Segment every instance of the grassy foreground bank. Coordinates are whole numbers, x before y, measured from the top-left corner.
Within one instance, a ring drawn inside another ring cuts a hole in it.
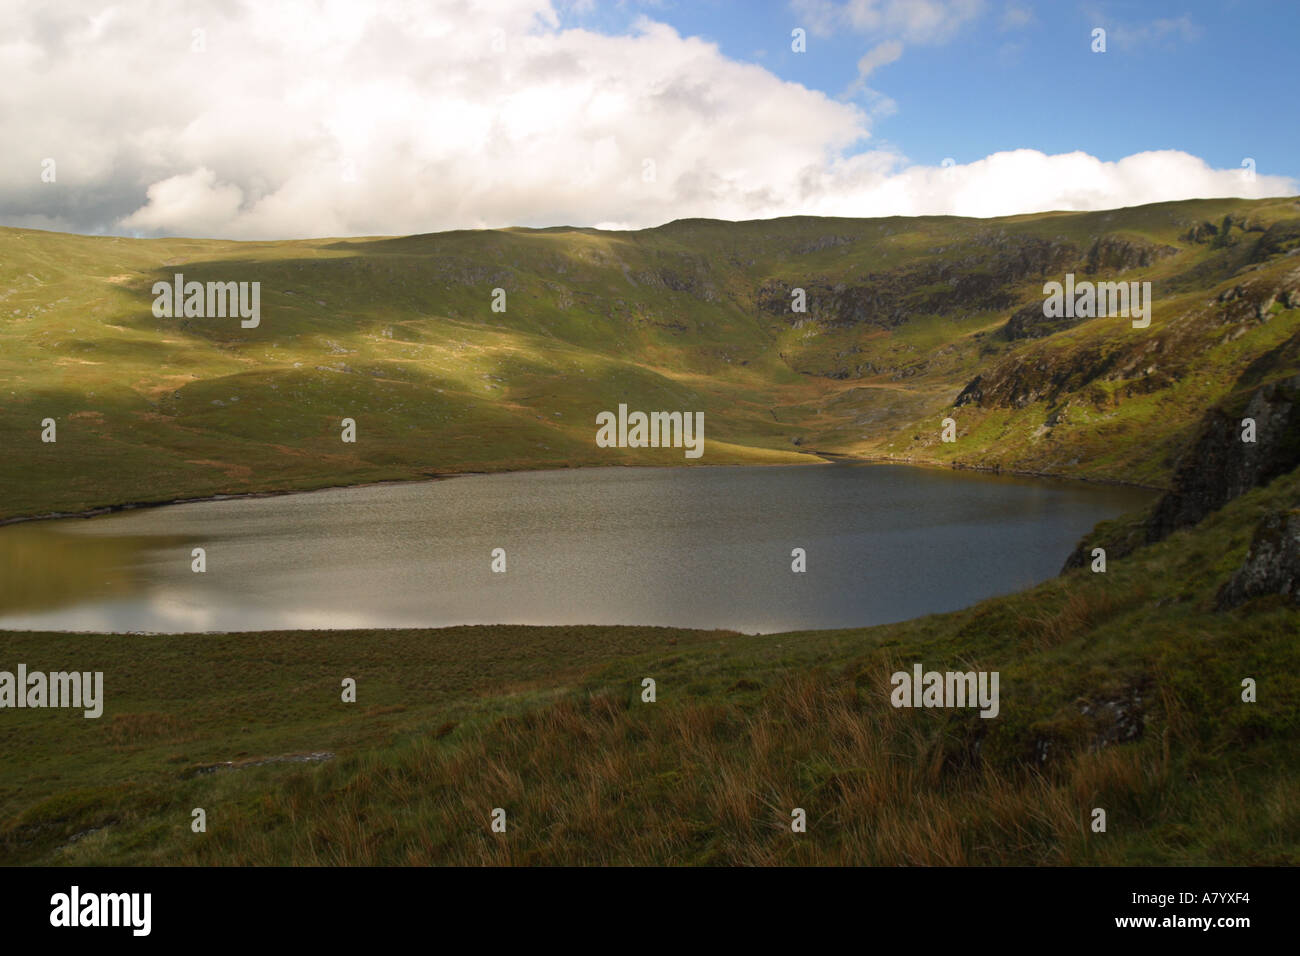
[[[159,637],[6,633],[0,636],[0,668],[103,670],[106,705],[97,721],[70,710],[12,710],[0,725],[0,862],[8,864],[554,864],[558,863],[1055,864],[1292,864],[1300,862],[1300,658],[1296,614],[1279,595],[1216,613],[1214,594],[1241,563],[1259,517],[1298,499],[1300,476],[1293,474],[1240,498],[1196,527],[1112,563],[1104,575],[1083,570],[963,611],[877,628],[760,636],[628,627],[484,627],[418,631],[284,632]],[[974,710],[892,708],[889,676],[920,661],[927,670],[997,670],[1001,676],[1001,714],[987,721]],[[357,703],[339,700],[344,677],[357,680]],[[807,810],[807,833],[791,832],[791,810]],[[1258,702],[1241,701],[1241,680],[1258,683]],[[191,832],[192,809],[206,810],[207,832]],[[1090,829],[1093,808],[1107,811],[1106,833]],[[508,813],[505,834],[489,828],[496,807]],[[641,701],[645,677],[656,679],[657,701]]]

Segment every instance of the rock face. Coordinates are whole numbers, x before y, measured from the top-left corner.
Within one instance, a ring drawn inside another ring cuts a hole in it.
[[[1179,462],[1170,491],[1159,499],[1144,524],[1123,536],[1101,541],[1085,537],[1068,557],[1061,573],[1088,566],[1094,546],[1104,546],[1110,559],[1126,556],[1144,543],[1155,543],[1181,528],[1195,524],[1237,496],[1300,467],[1300,375],[1258,386],[1238,409],[1214,408],[1203,418],[1198,439]],[[1300,348],[1300,338],[1293,338],[1257,364],[1263,370],[1294,359],[1292,352]],[[1242,421],[1252,417],[1256,424],[1256,443],[1242,442]],[[1243,376],[1244,380],[1261,371],[1253,369]],[[978,387],[971,400],[978,400]]]
[[[1300,219],[1291,219],[1278,222],[1270,226],[1262,236],[1252,256],[1253,261],[1264,261],[1275,256],[1284,255],[1300,248]]]
[[[1121,273],[1134,268],[1146,268],[1159,260],[1178,253],[1178,249],[1172,246],[1152,243],[1114,235],[1107,235],[1096,239],[1086,253],[1084,272],[1090,275],[1101,273]]]
[[[1001,337],[1009,341],[1046,337],[1079,324],[1087,319],[1076,317],[1062,317],[1049,318],[1043,315],[1043,302],[1034,301],[1014,311],[1005,325],[999,330]]]
[[[1300,606],[1300,509],[1287,512],[1275,512],[1265,517],[1257,528],[1245,561],[1235,574],[1218,592],[1216,607],[1221,610],[1237,606],[1252,598],[1272,594],[1281,594],[1288,597],[1293,604]]]
[[[968,383],[958,395],[954,401],[954,407],[961,407],[965,405],[972,405],[979,406],[983,398],[983,375],[978,375]]]
[[[1082,264],[1070,266],[1088,277],[1118,275],[1136,268],[1145,268],[1162,259],[1177,254],[1179,250],[1172,246],[1154,244],[1114,235],[1098,237],[1084,254]],[[1081,324],[1086,318],[1061,316],[1049,318],[1043,314],[1043,300],[1036,299],[1016,309],[999,332],[1000,337],[1008,341],[1042,338]]]
[[[813,321],[828,329],[867,325],[893,330],[916,315],[945,315],[1012,308],[1017,298],[1016,284],[1026,279],[1050,276],[1074,267],[1082,253],[1069,242],[988,233],[975,237],[970,244],[941,258],[923,260],[897,269],[871,273],[858,282],[842,282],[813,275],[802,281],[769,280],[759,285],[754,304],[764,313],[785,318],[789,322]],[[805,289],[807,312],[802,314],[791,312],[791,290],[796,287]],[[1102,259],[1113,254],[1113,250],[1096,252]],[[1103,247],[1095,244],[1089,255]],[[937,256],[945,250],[932,250]]]
[[[1219,235],[1219,227],[1207,220],[1191,227],[1182,237],[1186,241],[1202,244],[1209,242]]]
[[[1245,278],[1170,321],[1162,320],[1162,328],[1147,335],[1132,335],[1079,347],[1044,347],[1021,349],[986,368],[959,393],[954,404],[1018,409],[1037,401],[1058,402],[1067,392],[1100,405],[1107,393],[1091,387],[1096,379],[1121,383],[1117,393],[1120,398],[1157,391],[1182,379],[1204,349],[1206,336],[1221,337],[1224,344],[1271,320],[1275,304],[1284,309],[1300,307],[1300,267],[1277,276]],[[1037,301],[1019,307],[996,334],[1001,339],[1017,342],[1042,339],[1088,320],[1077,318],[1044,318],[1041,303]],[[1296,336],[1261,358],[1256,367],[1248,368],[1236,385],[1239,391],[1300,363],[1300,338]]]
[[[1207,415],[1198,440],[1176,470],[1171,491],[1158,502],[1145,528],[1147,543],[1158,541],[1180,528],[1193,525],[1234,498],[1300,466],[1300,375],[1263,386],[1254,392],[1239,415],[1217,408]],[[1242,419],[1255,419],[1256,442],[1242,442]]]
[[[996,407],[1018,409],[1039,401],[1053,403],[1070,394],[1076,394],[1081,400],[1106,401],[1105,392],[1088,388],[1098,379],[1109,379],[1122,382],[1124,394],[1150,390],[1165,385],[1178,368],[1174,364],[1166,369],[1161,342],[1138,342],[1124,348],[1106,343],[1069,350],[1044,350],[1032,354],[1018,355],[998,363],[969,382],[954,400],[954,406],[973,405],[986,408]]]

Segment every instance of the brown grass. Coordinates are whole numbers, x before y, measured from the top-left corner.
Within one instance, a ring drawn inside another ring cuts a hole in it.
[[[511,865],[515,864],[691,862],[736,865],[800,864],[952,865],[1015,863],[1071,864],[1099,862],[1107,835],[1089,832],[1091,807],[1105,807],[1113,828],[1161,781],[1164,761],[1132,746],[1071,755],[1050,770],[1001,771],[952,759],[955,744],[943,718],[913,713],[907,720],[880,698],[867,699],[841,678],[817,672],[790,676],[767,691],[757,709],[710,700],[646,704],[631,696],[606,692],[565,699],[468,733],[453,747],[423,739],[400,759],[353,770],[339,787],[311,793],[305,772],[250,820],[192,844],[182,862],[297,863]],[[307,839],[286,844],[265,823],[280,818],[311,822]],[[795,806],[807,811],[808,833],[792,833],[789,822]],[[490,832],[490,816],[496,806],[507,810],[507,833]]]

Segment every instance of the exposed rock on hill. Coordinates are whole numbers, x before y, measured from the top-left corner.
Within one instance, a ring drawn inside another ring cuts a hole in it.
[[[1048,317],[1043,314],[1043,302],[1035,300],[1016,310],[999,332],[1001,338],[1010,341],[1045,337],[1070,328],[1086,320],[1078,317]]]
[[[1293,603],[1300,605],[1300,510],[1288,512],[1275,512],[1265,517],[1258,526],[1244,563],[1220,591],[1217,597],[1217,606],[1220,610],[1237,606],[1252,598],[1270,594],[1281,594],[1290,598]]]
[[[1160,339],[1126,348],[1108,344],[1091,345],[1072,351],[1045,351],[1033,356],[1020,356],[1001,363],[968,383],[954,400],[955,407],[971,404],[983,407],[1022,408],[1040,400],[1053,405],[1068,393],[1080,393],[1080,398],[1100,406],[1108,401],[1106,391],[1087,389],[1099,378],[1130,382],[1125,393],[1143,393],[1168,384],[1175,372],[1170,368],[1162,368],[1163,348]]]
[[[1117,274],[1136,268],[1146,268],[1158,261],[1178,253],[1178,248],[1115,235],[1097,237],[1088,250],[1082,271],[1089,275],[1098,273]]]
[[[1153,543],[1180,528],[1192,525],[1249,489],[1262,485],[1300,465],[1300,375],[1257,388],[1239,414],[1226,409],[1214,409],[1206,416],[1199,438],[1177,468],[1171,490],[1159,501],[1147,524],[1146,540]],[[1242,441],[1242,420],[1250,417],[1255,423],[1256,442]]]
[[[1018,297],[1014,287],[1023,280],[1053,275],[1079,261],[1079,249],[1069,242],[989,233],[975,237],[971,243],[957,251],[963,253],[868,275],[861,283],[838,283],[813,275],[804,281],[766,280],[755,294],[758,308],[768,314],[786,317],[792,324],[806,319],[831,328],[870,324],[883,329],[897,328],[914,315],[936,315],[1010,308]],[[807,313],[791,312],[793,288],[805,289]],[[1101,260],[1114,252],[1097,253]]]
[[[1176,247],[1137,240],[1115,235],[1097,237],[1088,249],[1081,264],[1058,263],[1062,275],[1072,268],[1082,274],[1115,276],[1136,268],[1147,268],[1156,262],[1179,252]],[[1042,338],[1075,326],[1087,319],[1078,317],[1048,317],[1043,314],[1043,303],[1041,299],[1035,299],[1014,311],[1007,323],[1000,331],[1000,338],[1009,341]]]
[[[1142,544],[1159,541],[1180,528],[1194,525],[1238,496],[1300,467],[1300,375],[1258,386],[1241,398],[1211,410],[1203,419],[1196,441],[1178,463],[1170,491],[1158,500],[1149,517],[1139,526],[1113,530],[1110,535],[1090,536],[1081,541],[1065,562],[1063,571],[1088,565],[1093,547],[1104,546],[1110,558],[1126,556]],[[1295,336],[1242,375],[1242,384],[1249,384],[1269,368],[1294,361],[1300,343]],[[1242,420],[1248,418],[1255,420],[1255,442],[1244,442]],[[1251,573],[1242,581],[1253,580],[1259,575]]]

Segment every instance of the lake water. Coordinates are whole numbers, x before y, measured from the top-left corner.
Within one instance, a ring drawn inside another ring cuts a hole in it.
[[[1021,589],[1055,575],[1078,540],[1100,520],[1142,507],[1154,495],[1138,489],[889,465],[836,464],[778,467],[605,468],[469,476],[448,480],[349,488],[274,497],[206,502],[0,527],[0,628],[113,631],[227,631],[289,628],[428,627],[478,623],[573,624],[647,624],[760,632],[869,625],[964,607],[990,596]],[[206,549],[206,573],[191,571],[191,548]],[[791,572],[793,548],[806,550],[807,573]],[[506,550],[506,573],[492,573],[492,551]]]

